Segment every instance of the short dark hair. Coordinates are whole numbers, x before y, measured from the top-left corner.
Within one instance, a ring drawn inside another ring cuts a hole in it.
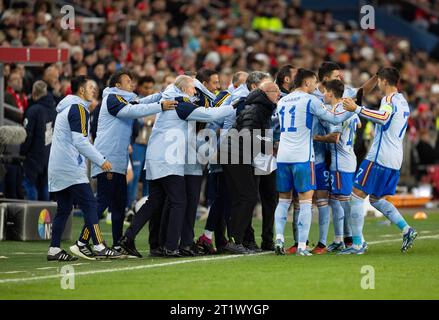
[[[294,87],[297,88],[301,87],[306,79],[313,77],[317,78],[316,74],[313,71],[302,68],[299,68],[294,79]]]
[[[155,84],[155,81],[153,77],[149,76],[144,76],[140,78],[139,77],[138,84],[139,86],[145,83],[151,83]]]
[[[336,98],[340,98],[339,99],[343,97],[344,89],[344,83],[341,81],[336,79],[336,80],[325,81],[321,84],[325,87],[325,89],[332,92]]]
[[[73,78],[71,81],[71,89],[73,94],[77,94],[78,93],[80,88],[85,86],[88,81],[92,79],[87,76],[82,76],[84,75]]]
[[[83,63],[78,63],[74,65],[73,68],[73,72],[74,74],[79,71],[79,69],[83,68],[84,66],[87,70],[87,65]]]
[[[327,62],[323,62],[318,71],[318,78],[320,82],[322,82],[325,76],[330,76],[331,73],[336,70],[340,70],[340,66],[336,63],[335,62],[325,61]]]
[[[291,75],[290,70],[295,68],[292,65],[288,64],[289,65],[285,65],[280,68],[276,76],[276,80],[275,81],[278,86],[282,86],[283,85],[285,81],[285,77],[289,76]]]
[[[122,76],[125,75],[130,76],[128,77],[132,78],[132,76],[131,72],[125,69],[123,69],[116,71],[110,78],[109,83],[109,87],[115,87],[116,85],[116,83],[120,83],[121,79]]]
[[[378,78],[385,80],[391,85],[396,86],[398,83],[400,78],[400,74],[398,70],[395,68],[391,67],[387,67],[379,70],[377,74]]]
[[[210,81],[210,77],[213,75],[218,74],[218,72],[214,70],[210,69],[207,69],[203,68],[198,71],[196,75],[196,79],[198,79],[201,83]]]

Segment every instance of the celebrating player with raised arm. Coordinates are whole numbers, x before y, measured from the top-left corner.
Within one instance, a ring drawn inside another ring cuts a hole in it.
[[[371,205],[384,214],[388,219],[403,231],[403,240],[401,251],[405,253],[412,245],[418,233],[410,227],[393,204],[385,200],[385,196],[394,194],[398,183],[403,156],[403,141],[410,113],[408,103],[402,94],[398,92],[397,85],[399,78],[399,71],[393,68],[383,68],[378,73],[378,88],[386,95],[382,98],[379,112],[356,105],[351,99],[345,99],[343,105],[347,111],[355,111],[358,115],[375,123],[375,134],[372,146],[366,158],[361,164],[356,175],[351,200],[351,224],[353,235],[353,246],[344,250],[341,254],[364,254],[362,243],[362,231],[364,223],[363,208],[365,199],[369,194]]]

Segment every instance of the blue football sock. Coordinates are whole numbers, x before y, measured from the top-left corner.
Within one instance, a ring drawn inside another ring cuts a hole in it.
[[[341,201],[340,199],[340,203],[343,209],[344,213],[344,237],[352,237],[352,230],[350,224],[350,219],[351,209],[349,200]]]
[[[303,200],[301,201],[300,202],[300,213],[299,213],[297,226],[298,232],[298,241],[299,245],[307,242],[310,228],[312,219],[312,205],[311,200]]]
[[[329,227],[330,219],[330,215],[328,203],[328,199],[320,199],[316,201],[318,209],[319,219],[319,242],[323,244],[324,245],[326,245],[328,231]]]
[[[339,200],[331,198],[329,201],[332,210],[334,229],[335,236],[338,241],[336,242],[341,242],[343,237],[344,230],[344,212]]]
[[[358,246],[362,246],[362,238],[363,240],[362,234],[364,222],[364,202],[365,200],[353,194],[350,201],[351,207],[350,224],[352,229],[353,241],[353,245]]]
[[[275,224],[276,240],[281,239],[283,243],[284,241],[284,231],[285,225],[287,221],[288,211],[289,208],[291,203],[291,199],[279,199],[279,201],[275,211]]]
[[[371,200],[371,205],[377,209],[379,211],[402,231],[406,231],[409,227],[407,223],[393,204],[388,201],[384,199],[380,199],[380,200],[372,202],[374,200]]]

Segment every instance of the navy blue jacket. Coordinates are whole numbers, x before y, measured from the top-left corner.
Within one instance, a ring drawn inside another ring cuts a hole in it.
[[[25,111],[23,124],[27,133],[26,141],[21,145],[20,152],[21,155],[25,156],[25,160],[23,164],[26,177],[32,181],[30,182],[35,182],[37,176],[46,172],[47,170],[48,162],[52,140],[53,130],[57,113],[55,107],[55,101],[52,95],[49,94],[36,101],[29,107]]]

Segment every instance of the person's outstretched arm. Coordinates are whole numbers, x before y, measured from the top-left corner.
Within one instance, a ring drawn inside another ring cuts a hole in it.
[[[223,105],[219,107],[215,108],[209,107],[211,108],[202,107],[192,103],[182,98],[177,98],[178,104],[176,110],[177,114],[181,119],[189,121],[210,122],[217,120],[222,119],[234,112],[234,108],[230,105]]]
[[[321,120],[326,121],[334,125],[337,125],[351,117],[355,113],[346,111],[345,110],[340,112],[338,111],[333,111],[325,106],[319,99],[313,97],[308,103],[309,111],[316,116]]]
[[[123,99],[120,95],[108,95],[107,102],[107,108],[109,113],[114,116],[119,118],[132,119],[140,118],[161,112],[162,111],[170,110],[174,109],[177,103],[172,100],[166,100],[161,102],[157,102],[146,104],[132,104]]]
[[[390,120],[392,112],[393,112],[393,108],[390,104],[382,105],[379,110],[372,110],[362,106],[358,106],[352,99],[344,99],[343,104],[344,109],[349,111],[353,111],[361,117],[371,121],[378,124],[385,125]]]

